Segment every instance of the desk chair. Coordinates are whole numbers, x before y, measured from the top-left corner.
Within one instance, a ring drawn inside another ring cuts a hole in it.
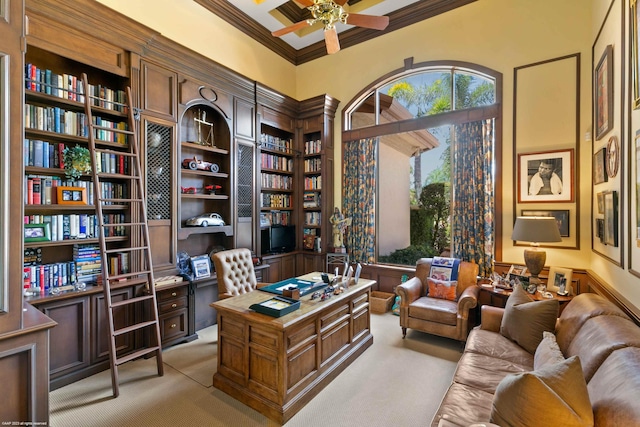
[[[219,299],[223,299],[250,292],[267,284],[257,282],[254,269],[251,251],[245,248],[238,248],[214,253],[211,257],[214,264],[218,283],[218,293]]]

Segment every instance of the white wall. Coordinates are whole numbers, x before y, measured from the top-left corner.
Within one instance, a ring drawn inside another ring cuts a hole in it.
[[[379,152],[379,169],[380,173],[378,181],[379,193],[378,203],[379,226],[377,238],[379,255],[387,255],[395,250],[407,247],[410,243],[410,198],[409,194],[410,174],[410,163],[408,157],[382,143]]]

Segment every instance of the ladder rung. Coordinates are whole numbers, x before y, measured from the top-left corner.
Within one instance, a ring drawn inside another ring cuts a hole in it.
[[[133,223],[113,223],[103,224],[103,227],[110,227],[129,226],[142,226],[147,224],[143,222],[135,222]]]
[[[113,308],[133,304],[151,299],[153,299],[153,295],[149,294],[151,295],[145,295],[128,299],[112,303],[111,306]]]
[[[119,282],[123,279],[129,279],[131,280],[127,280],[127,285],[132,285],[131,281],[132,282],[136,282],[145,283],[149,282],[149,280],[145,278],[146,279],[138,279],[137,276],[149,274],[151,271],[136,271],[138,272],[122,273],[123,274],[109,276],[108,279],[111,282]],[[131,279],[135,277],[137,279]]]
[[[113,154],[120,155],[128,157],[136,157],[136,155],[137,154],[128,152],[113,150],[96,148],[95,151],[96,152],[108,154]]]
[[[117,336],[130,332],[146,328],[147,327],[151,326],[157,323],[154,319],[153,321],[147,321],[133,324],[129,326],[119,329],[113,331],[113,336]]]
[[[143,202],[143,200],[141,199],[122,199],[102,198],[98,198],[99,201],[104,202],[122,202],[126,203]]]
[[[129,175],[116,173],[104,172],[96,172],[96,177],[100,180],[104,178],[109,178],[114,179],[112,178],[124,179],[135,180],[139,180],[141,179],[139,176],[135,175]]]
[[[115,133],[128,134],[133,136],[134,132],[127,130],[117,129],[108,127],[100,126],[93,124],[91,125],[92,129],[102,130],[106,130]]]
[[[137,251],[142,250],[147,250],[150,248],[147,246],[138,246],[136,247],[131,247],[112,249],[107,249],[103,252],[106,254],[114,253],[129,252]],[[139,273],[142,274],[143,272]]]
[[[115,360],[116,365],[122,364],[145,355],[160,350],[160,346],[152,346],[154,347],[149,347],[126,355]]]

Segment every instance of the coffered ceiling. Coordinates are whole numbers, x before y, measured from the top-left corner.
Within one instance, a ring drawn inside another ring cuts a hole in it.
[[[322,26],[318,24],[279,38],[272,36],[271,32],[288,26],[311,17],[308,10],[294,0],[193,0],[209,11],[217,15],[284,58],[297,65],[319,58],[327,54],[325,46]],[[389,26],[383,31],[366,29],[343,24],[336,25],[341,47],[344,49],[407,26],[473,2],[478,0],[350,0],[344,5],[347,12],[379,16],[386,15],[390,18]]]

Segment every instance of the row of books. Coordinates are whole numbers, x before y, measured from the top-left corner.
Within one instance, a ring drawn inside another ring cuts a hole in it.
[[[261,167],[264,168],[279,170],[285,172],[293,172],[294,167],[294,163],[293,159],[267,153],[261,153]]]
[[[264,217],[264,225],[291,225],[291,213],[287,211],[286,212],[276,211],[267,212],[262,214]]]
[[[102,265],[102,256],[99,245],[91,243],[93,244],[76,244],[73,248],[73,260],[76,266],[76,278],[79,283],[96,284],[101,283]]]
[[[95,155],[96,162],[95,163],[97,173],[106,172],[104,173],[123,174],[128,175],[130,168],[130,157],[113,153],[96,152]]]
[[[69,111],[56,106],[44,106],[29,104],[25,104],[25,127],[31,129],[58,133],[75,136],[84,137],[88,137],[88,125],[86,116],[83,112]]]
[[[322,149],[322,141],[320,140],[316,140],[314,141],[305,141],[305,145],[304,150],[305,155],[316,154],[317,154],[321,153]]]
[[[93,204],[94,196],[94,188],[93,181],[78,181],[64,180],[60,177],[43,175],[30,175],[25,175],[25,181],[24,185],[25,191],[25,201],[27,205],[49,205],[58,203],[57,192],[57,187],[71,187],[84,188],[87,196],[87,204]]]
[[[24,139],[23,154],[24,166],[30,166],[50,168],[64,168],[64,156],[63,151],[67,146],[63,143],[56,143],[47,141],[27,139]]]
[[[58,74],[49,69],[43,69],[33,64],[29,63],[25,65],[25,89],[80,102],[84,102],[84,91],[82,79],[69,73]],[[103,108],[117,111],[126,112],[126,96],[124,90],[115,90],[102,85],[97,85],[89,84],[87,92],[91,97],[91,104]]]
[[[282,138],[275,136],[263,133],[260,137],[261,146],[267,149],[275,150],[284,152],[288,153],[292,153],[293,147],[293,143],[292,139]]]
[[[305,215],[305,219],[304,223],[307,225],[312,226],[320,226],[321,224],[321,212],[306,212]]]
[[[37,294],[46,295],[59,292],[63,290],[71,290],[75,288],[77,282],[76,269],[76,265],[74,261],[34,265],[25,265],[23,269],[23,286],[25,293],[33,295]]]
[[[287,194],[278,194],[262,193],[262,207],[287,208],[292,206],[292,199],[291,195]]]
[[[317,192],[305,192],[303,196],[303,207],[306,208],[316,208],[320,207],[321,201],[321,194]]]
[[[312,177],[305,177],[304,182],[304,189],[307,190],[321,190],[322,186],[322,177],[320,176],[314,176]]]
[[[270,188],[288,190],[292,189],[293,179],[289,176],[278,175],[274,174],[262,173],[261,176],[261,184],[262,188]]]
[[[304,161],[304,172],[318,172],[322,170],[321,163],[321,158],[311,158],[313,159],[308,159]]]
[[[24,224],[46,224],[45,234],[49,236],[49,241],[60,241],[78,239],[86,239],[97,238],[99,235],[99,228],[97,215],[92,214],[57,214],[53,215],[29,215],[24,217]],[[123,213],[115,214],[103,214],[103,220],[105,224],[116,224],[125,223],[126,219]],[[104,227],[105,237],[126,236],[126,226]]]

